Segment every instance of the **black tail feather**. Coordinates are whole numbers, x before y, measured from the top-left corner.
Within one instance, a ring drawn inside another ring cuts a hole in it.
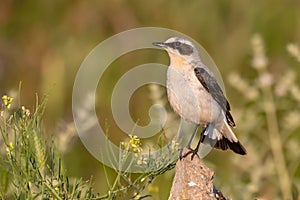
[[[237,142],[231,142],[226,138],[223,137],[221,140],[217,141],[217,142],[214,147],[215,148],[225,150],[229,148],[236,153],[242,155],[246,155],[246,149],[242,146],[244,145],[241,145],[239,141]]]
[[[216,143],[216,140],[213,140],[207,137],[207,135],[202,134],[200,137],[201,144],[202,143],[207,143],[211,145],[212,147],[214,144],[214,148],[224,150],[230,149],[234,152],[241,155],[246,155],[247,153],[245,148],[239,141],[237,142],[230,142],[227,138],[223,137],[222,138],[220,141],[219,139]]]

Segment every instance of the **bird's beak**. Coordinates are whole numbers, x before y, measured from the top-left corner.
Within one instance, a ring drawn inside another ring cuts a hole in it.
[[[167,46],[166,43],[162,42],[153,42],[152,44],[155,46],[163,48]]]

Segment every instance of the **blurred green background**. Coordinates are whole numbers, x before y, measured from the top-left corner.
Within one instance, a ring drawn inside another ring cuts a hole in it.
[[[251,39],[255,33],[260,34],[265,42],[265,47],[269,62],[268,70],[274,76],[274,82],[290,69],[298,76],[300,63],[297,63],[287,51],[286,46],[290,43],[300,44],[300,0],[230,1],[217,0],[213,1],[161,1],[157,0],[147,1],[130,0],[126,1],[115,0],[87,1],[71,0],[34,1],[0,0],[0,95],[7,94],[16,96],[19,84],[22,80],[22,104],[30,108],[35,105],[35,93],[41,95],[49,93],[50,97],[44,120],[46,132],[50,135],[59,135],[58,137],[71,133],[76,133],[72,124],[72,106],[71,98],[74,79],[82,61],[96,45],[110,36],[129,29],[148,26],[163,27],[176,30],[188,35],[200,43],[209,53],[217,65],[224,81],[228,98],[232,106],[237,125],[250,123],[244,115],[248,109],[255,109],[256,103],[243,98],[227,81],[231,72],[235,72],[249,81],[249,84],[257,85],[256,79],[257,73],[251,65],[252,55]],[[237,129],[237,135],[249,150],[248,158],[237,156],[229,152],[213,151],[205,160],[216,171],[216,184],[225,195],[236,199],[262,197],[269,199],[280,198],[281,193],[278,189],[278,175],[274,170],[274,166],[267,168],[269,176],[256,175],[254,171],[264,167],[272,157],[266,132],[258,132],[254,123],[245,128]],[[103,77],[104,85],[99,85],[99,93],[108,95],[99,102],[99,115],[107,119],[114,140],[118,142],[126,137],[116,126],[111,115],[109,96],[117,80],[127,71],[137,65],[150,62],[168,63],[167,54],[157,50],[142,50],[123,56],[111,65]],[[74,134],[62,144],[65,165],[70,176],[89,178],[93,175],[95,182],[95,190],[105,194],[107,188],[102,166],[99,162],[89,155]],[[297,127],[285,135],[285,131],[281,131],[283,148],[293,190],[298,187],[300,172],[298,164],[294,164],[291,171],[289,165],[300,158],[297,154],[290,158],[286,145],[291,145],[286,138],[292,138],[297,143],[294,147],[299,149],[299,128]],[[130,109],[134,120],[140,119],[140,124],[146,124],[148,109],[151,103],[147,88],[142,88],[136,92]],[[172,182],[173,172],[169,172],[154,181],[152,193],[154,199],[167,199]],[[278,115],[279,120],[290,112],[299,110],[298,104],[287,96],[274,99],[279,108]],[[265,114],[258,109],[253,115],[263,120]],[[267,123],[259,123],[259,130],[266,130]],[[249,161],[258,165],[240,165]],[[296,79],[293,85],[299,85],[300,81]],[[111,169],[111,176],[115,175]],[[260,180],[253,180],[256,176]]]

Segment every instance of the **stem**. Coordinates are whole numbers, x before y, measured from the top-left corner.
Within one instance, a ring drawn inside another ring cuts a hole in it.
[[[54,189],[45,182],[42,183],[46,186],[56,199],[61,200],[63,199],[58,195]]]
[[[292,199],[291,183],[286,163],[285,158],[282,147],[281,139],[280,134],[278,123],[278,119],[276,113],[276,107],[274,101],[274,99],[271,88],[270,86],[265,86],[267,87],[262,88],[263,93],[263,97],[264,109],[265,110],[268,129],[269,140],[273,157],[273,159],[279,181],[279,185],[284,199]]]
[[[117,186],[117,182],[118,183],[121,176],[121,173],[123,173],[119,171],[115,180],[111,189],[111,191],[114,191],[116,186]]]

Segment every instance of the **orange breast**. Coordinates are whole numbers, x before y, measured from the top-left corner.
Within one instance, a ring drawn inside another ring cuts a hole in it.
[[[181,68],[187,65],[188,65],[187,61],[183,56],[175,55],[171,55],[170,58],[170,65],[175,68]]]

